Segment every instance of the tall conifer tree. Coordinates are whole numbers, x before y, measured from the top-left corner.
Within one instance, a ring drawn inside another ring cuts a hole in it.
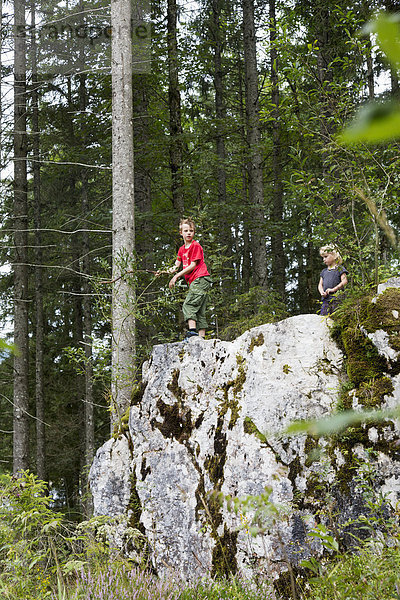
[[[14,0],[15,51],[14,58],[14,212],[14,258],[13,262],[14,282],[14,342],[17,348],[14,359],[14,390],[13,397],[14,409],[13,432],[13,469],[15,474],[29,467],[29,396],[28,381],[29,359],[28,316],[28,258],[27,254],[28,238],[27,165],[27,130],[26,107],[26,36],[25,0]]]
[[[130,404],[133,385],[133,364],[135,353],[135,340],[134,289],[129,283],[129,267],[132,263],[134,251],[134,170],[133,158],[132,99],[132,53],[131,30],[131,0],[112,0],[111,5],[112,43],[112,158],[113,180],[113,268],[112,329],[112,423],[118,422]]]
[[[263,183],[262,150],[261,145],[261,132],[259,114],[259,91],[256,44],[256,35],[254,11],[254,0],[242,0],[243,18],[244,58],[246,105],[247,137],[247,169],[249,184],[249,200],[252,210],[250,226],[251,230],[251,244],[252,262],[253,284],[264,288],[267,287],[267,264],[265,230],[265,213]]]

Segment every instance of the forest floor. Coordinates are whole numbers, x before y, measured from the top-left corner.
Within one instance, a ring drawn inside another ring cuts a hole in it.
[[[49,497],[44,494],[45,484],[28,472],[18,479],[9,475],[0,475],[0,599],[8,600],[274,600],[400,600],[400,530],[397,510],[388,511],[389,505],[381,494],[376,495],[372,489],[367,490],[371,518],[360,521],[359,526],[364,529],[362,539],[356,539],[351,551],[342,550],[342,540],[336,538],[334,529],[320,528],[320,540],[326,551],[322,556],[317,554],[302,562],[298,569],[291,569],[278,582],[260,578],[253,581],[237,578],[205,578],[196,583],[186,584],[179,579],[179,565],[175,577],[160,579],[148,569],[139,567],[110,548],[101,530],[99,517],[73,525],[61,514],[51,510]]]

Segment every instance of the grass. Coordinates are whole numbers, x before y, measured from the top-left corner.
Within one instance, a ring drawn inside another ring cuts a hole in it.
[[[50,600],[201,600],[205,599],[216,600],[274,600],[275,596],[268,585],[260,585],[254,588],[250,583],[232,579],[221,581],[203,580],[191,585],[172,578],[168,579],[160,579],[142,570],[130,567],[124,562],[116,566],[111,564],[105,569],[100,571],[88,570],[82,570],[76,573],[66,589],[60,588],[54,591],[48,596]]]
[[[373,541],[367,542],[363,548],[357,552],[350,555],[342,555],[324,568],[319,577],[311,577],[307,583],[302,599],[313,600],[400,600],[400,539],[391,539],[396,547],[390,547],[383,543]]]

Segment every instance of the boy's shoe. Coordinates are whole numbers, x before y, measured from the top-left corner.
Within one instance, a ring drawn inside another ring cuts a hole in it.
[[[187,331],[185,337],[184,336],[184,341],[187,341],[194,337],[199,337],[199,335],[197,331]]]

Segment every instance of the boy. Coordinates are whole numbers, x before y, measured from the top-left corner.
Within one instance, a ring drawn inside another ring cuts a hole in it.
[[[348,272],[345,268],[340,266],[342,263],[342,259],[338,251],[333,246],[325,246],[320,249],[320,254],[326,267],[321,273],[318,288],[322,298],[322,305],[320,314],[324,316],[332,314],[336,309],[340,300],[333,295],[338,291],[343,289],[348,282],[347,277]]]
[[[207,300],[207,295],[212,282],[205,263],[203,250],[200,244],[194,240],[195,226],[193,220],[188,218],[180,220],[180,235],[182,236],[184,243],[179,249],[175,265],[165,272],[172,273],[178,270],[182,264],[182,270],[178,271],[172,278],[169,283],[170,290],[174,287],[178,278],[184,276],[189,286],[189,291],[182,307],[184,318],[187,323],[188,330],[185,336],[185,341],[195,336],[205,337],[205,330],[207,326],[207,322],[205,316],[205,311]]]

